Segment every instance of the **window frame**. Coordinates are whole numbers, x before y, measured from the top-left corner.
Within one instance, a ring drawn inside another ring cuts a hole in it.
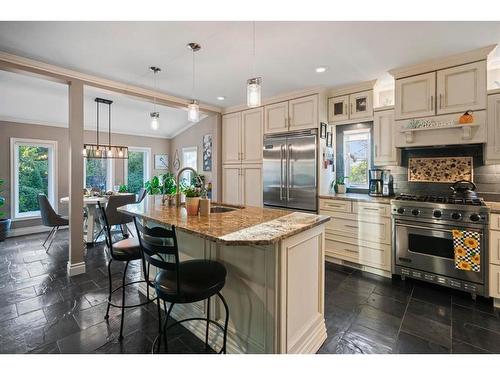
[[[107,164],[106,183],[106,184],[108,188],[107,190],[111,190],[113,189],[114,181],[114,162],[113,164],[114,159],[109,158],[102,158],[102,160],[106,160]],[[86,172],[87,162],[88,158],[84,157],[83,168],[83,187],[85,190],[86,186]]]
[[[367,160],[367,180],[366,185],[359,185],[351,184],[350,179],[347,179],[346,187],[350,189],[354,189],[365,190],[369,189],[369,171],[371,167],[372,159],[372,137],[370,128],[361,128],[363,129],[358,129],[344,130],[343,133],[343,164],[344,162],[343,175],[348,177],[351,173],[347,173],[347,168],[351,166],[351,164],[348,160],[346,152],[346,140],[349,135],[358,134],[362,133],[367,134],[367,145],[368,145],[366,162]]]
[[[128,151],[137,152],[142,152],[146,154],[146,156],[144,159],[144,169],[145,171],[144,182],[148,181],[151,177],[152,173],[152,151],[150,147],[128,146]],[[123,183],[128,186],[128,159],[125,160],[124,170],[123,175],[124,173]]]
[[[11,218],[14,221],[28,220],[41,217],[40,211],[32,211],[25,213],[19,213],[19,146],[47,147],[49,151],[48,160],[49,169],[48,170],[48,193],[47,197],[53,208],[58,211],[58,162],[57,141],[25,138],[15,138],[10,138],[11,180],[10,204]]]

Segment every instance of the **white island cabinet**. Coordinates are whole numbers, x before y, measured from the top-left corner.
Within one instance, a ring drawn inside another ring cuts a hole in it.
[[[162,206],[160,198],[148,196],[142,203],[125,206],[119,210],[135,216],[149,225],[176,226],[181,260],[196,259],[207,259],[219,261],[227,268],[226,284],[221,292],[228,304],[230,312],[227,347],[227,353],[316,353],[327,337],[324,316],[324,272],[325,224],[330,218],[318,215],[252,207],[241,207],[231,212],[213,213],[208,217],[188,216],[184,207]],[[206,315],[206,303],[200,302],[195,304],[175,305],[171,315],[176,320]],[[184,322],[188,330],[204,341],[206,323],[201,321]],[[213,298],[210,305],[211,316],[222,323],[225,318],[224,309],[219,299]],[[216,325],[210,325],[211,346],[218,351],[222,345],[222,336]]]

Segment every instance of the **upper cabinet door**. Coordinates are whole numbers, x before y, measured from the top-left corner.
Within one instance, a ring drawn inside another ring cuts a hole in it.
[[[395,99],[395,116],[396,120],[401,119],[432,116],[435,115],[435,97],[436,75],[437,74],[434,72],[396,80],[396,85],[395,90],[396,94]]]
[[[442,70],[437,72],[437,114],[458,113],[473,110],[485,109],[487,100],[486,75],[486,60]]]
[[[372,105],[373,97],[373,91],[371,90],[357,93],[349,95],[349,119],[354,119],[373,118],[373,103]]]
[[[394,110],[387,110],[385,111],[380,111],[374,112],[373,132],[374,136],[374,164],[377,166],[398,165],[398,153],[395,144],[395,140],[397,128],[394,118]]]
[[[316,128],[318,127],[318,94],[292,100],[289,101],[289,130],[298,130]]]
[[[334,97],[328,99],[328,120],[330,124],[337,121],[343,121],[349,119],[349,95]]]
[[[222,155],[223,163],[240,163],[241,159],[241,112],[225,115],[224,114],[222,122]]]
[[[487,123],[487,138],[485,158],[485,164],[500,164],[500,93],[495,95],[488,95],[488,105],[487,114],[488,118]]]
[[[288,131],[288,101],[268,105],[264,107],[264,124],[265,134],[280,133]]]
[[[263,135],[263,130],[264,110],[262,107],[245,111],[242,112],[242,150],[241,148],[242,156],[242,163],[262,163]]]

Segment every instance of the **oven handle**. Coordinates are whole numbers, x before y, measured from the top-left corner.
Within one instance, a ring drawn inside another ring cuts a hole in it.
[[[411,225],[399,223],[395,223],[396,226],[419,229],[428,230],[445,232],[450,233],[452,233],[452,230],[447,229],[435,228],[423,226]],[[469,230],[477,232],[479,233],[481,233],[484,232],[480,229],[477,229],[475,228]]]

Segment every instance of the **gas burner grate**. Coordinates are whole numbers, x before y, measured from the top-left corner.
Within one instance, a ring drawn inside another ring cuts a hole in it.
[[[425,195],[421,195],[401,194],[394,199],[398,200],[405,201],[430,202],[428,203],[454,204],[467,205],[480,206],[484,205],[483,199],[479,198],[459,198],[452,196],[443,196]]]

